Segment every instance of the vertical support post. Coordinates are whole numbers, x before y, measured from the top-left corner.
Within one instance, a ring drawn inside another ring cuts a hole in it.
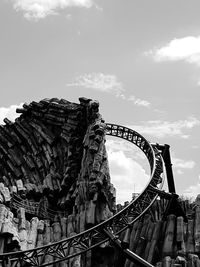
[[[170,147],[167,143],[166,145],[165,143],[164,148],[162,151],[162,155],[165,163],[166,171],[167,175],[168,187],[170,193],[176,193],[174,179],[173,175],[171,159],[170,154]]]
[[[161,154],[163,158],[165,164],[167,177],[168,187],[170,193],[176,193],[174,179],[173,175],[171,159],[170,154],[170,146],[167,144],[162,145],[158,144],[156,144],[157,149],[161,151]]]
[[[174,214],[178,217],[181,216],[183,217],[185,222],[189,221],[188,220],[187,217],[180,204],[178,200],[178,196],[176,193],[174,179],[173,175],[171,159],[170,154],[170,147],[168,144],[162,145],[156,144],[157,149],[161,151],[161,154],[163,158],[165,164],[167,177],[168,187],[169,191],[171,194],[171,198],[169,201],[163,216],[163,220],[167,220],[166,219],[169,214]]]

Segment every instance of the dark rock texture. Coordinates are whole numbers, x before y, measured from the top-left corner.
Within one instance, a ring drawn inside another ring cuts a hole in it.
[[[115,210],[115,191],[110,181],[107,153],[105,147],[105,124],[99,113],[99,103],[90,99],[80,98],[78,104],[62,99],[53,98],[24,104],[22,109],[17,110],[21,115],[13,122],[5,118],[5,125],[0,125],[0,215],[1,253],[9,251],[29,249],[62,239],[80,232],[110,217]],[[91,266],[91,257],[87,257],[87,262],[87,266]],[[49,257],[46,261],[52,261]],[[76,262],[81,261],[77,257]]]

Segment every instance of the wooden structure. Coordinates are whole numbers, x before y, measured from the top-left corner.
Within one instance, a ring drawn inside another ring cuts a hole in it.
[[[99,112],[99,103],[90,99],[80,98],[78,104],[54,98],[23,105],[22,109],[16,111],[22,114],[13,123],[5,118],[5,125],[0,126],[0,262],[1,266],[33,266],[100,267],[145,265],[150,266],[157,263],[160,267],[162,258],[164,264],[183,264],[185,256],[190,262],[198,262],[197,257],[192,254],[198,255],[199,249],[199,203],[191,213],[191,218],[188,222],[184,212],[186,202],[179,204],[175,190],[168,146],[151,145],[144,137],[129,128],[104,122]],[[110,180],[108,161],[105,145],[105,134],[125,139],[138,147],[144,152],[149,162],[151,171],[149,183],[142,193],[123,208],[115,205],[115,190]],[[165,172],[167,176],[170,193],[161,191]],[[191,234],[186,235],[185,231]]]

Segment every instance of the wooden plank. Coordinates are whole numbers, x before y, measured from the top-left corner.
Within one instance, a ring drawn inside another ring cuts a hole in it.
[[[194,253],[195,249],[194,244],[194,220],[188,220],[187,236],[186,245],[186,249],[187,253]]]
[[[164,241],[162,252],[163,256],[173,256],[174,254],[174,234],[175,232],[176,216],[172,214],[168,216],[167,221],[166,231]]]

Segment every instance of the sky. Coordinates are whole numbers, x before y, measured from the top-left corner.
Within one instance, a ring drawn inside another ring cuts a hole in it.
[[[195,197],[200,191],[200,171],[199,160],[200,146],[199,142],[200,126],[200,18],[199,14],[200,4],[198,0],[185,1],[181,0],[128,0],[124,1],[120,0],[0,0],[0,124],[5,116],[14,120],[16,107],[26,103],[52,97],[63,98],[73,102],[78,102],[78,97],[83,96],[98,100],[100,104],[100,111],[105,121],[126,126],[137,131],[152,143],[169,144],[171,153],[176,189],[177,193],[189,197]],[[112,181],[117,189],[117,201],[122,202],[131,199],[131,193],[142,191],[149,178],[148,162],[142,153],[131,144],[115,139],[108,138],[106,142],[109,160]]]

